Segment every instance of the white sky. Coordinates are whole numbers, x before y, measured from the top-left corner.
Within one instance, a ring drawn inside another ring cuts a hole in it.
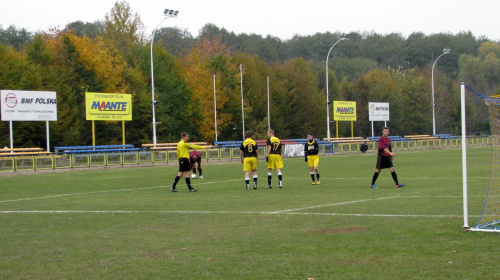
[[[253,33],[265,36],[269,34],[286,40],[296,34],[303,35],[312,35],[319,32],[375,32],[383,35],[394,32],[400,33],[406,37],[417,30],[429,35],[442,32],[455,34],[461,31],[470,31],[477,37],[483,35],[494,41],[500,41],[500,0],[494,0],[309,0],[188,0],[173,0],[169,1],[149,0],[127,0],[133,11],[138,13],[146,27],[148,35],[163,20],[163,10],[167,8],[181,11],[177,18],[171,18],[162,23],[161,27],[177,27],[188,30],[193,36],[197,36],[202,26],[209,22],[236,33]],[[0,0],[0,24],[4,29],[11,25],[31,31],[46,31],[51,27],[64,28],[68,23],[80,20],[84,22],[92,22],[103,19],[118,0]]]

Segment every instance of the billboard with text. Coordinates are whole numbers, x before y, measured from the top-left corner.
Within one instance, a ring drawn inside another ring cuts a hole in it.
[[[334,101],[334,107],[333,105],[334,113],[334,120],[339,121],[355,121],[357,120],[356,111],[356,102],[350,101]]]
[[[369,121],[388,121],[390,120],[389,116],[390,114],[389,107],[389,103],[381,103],[369,102],[369,107],[368,105],[369,113]]]
[[[86,120],[116,121],[132,121],[132,109],[131,94],[109,93],[100,93],[86,92],[85,98],[86,102]]]
[[[30,91],[8,90],[0,90],[0,95],[1,103],[0,107],[1,113],[1,121],[57,121],[57,101],[56,92],[42,91]]]

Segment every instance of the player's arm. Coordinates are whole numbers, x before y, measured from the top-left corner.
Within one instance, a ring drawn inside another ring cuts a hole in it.
[[[387,153],[392,157],[396,156],[395,155],[395,154],[391,152],[389,148],[384,148],[384,152]]]
[[[240,147],[240,153],[241,163],[243,163],[244,153],[245,146],[244,148],[243,144],[241,144]]]
[[[304,147],[304,150],[305,162],[309,161],[308,160],[307,155],[308,157],[308,147],[307,142]]]
[[[203,146],[195,145],[191,144],[187,144],[189,145],[189,148],[197,150],[200,150],[207,149],[208,145],[207,147]]]

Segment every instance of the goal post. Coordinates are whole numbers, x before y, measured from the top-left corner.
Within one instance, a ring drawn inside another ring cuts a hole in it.
[[[496,97],[483,95],[462,83],[461,88],[461,96],[462,148],[463,185],[464,230],[472,231],[493,232],[500,232],[500,140],[500,98]],[[468,222],[467,179],[466,131],[465,100],[465,95],[466,89],[474,93],[483,99],[487,106],[490,119],[491,135],[491,155],[490,176],[489,185],[482,211],[476,225],[469,228]]]

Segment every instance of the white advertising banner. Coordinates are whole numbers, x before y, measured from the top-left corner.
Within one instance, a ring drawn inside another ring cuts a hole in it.
[[[368,108],[369,110],[369,121],[388,121],[390,120],[389,116],[390,114],[389,107],[389,103],[381,103],[369,102]]]
[[[0,94],[1,104],[0,108],[1,112],[1,121],[57,121],[57,101],[56,92],[40,91],[29,91],[7,90],[0,90]]]

